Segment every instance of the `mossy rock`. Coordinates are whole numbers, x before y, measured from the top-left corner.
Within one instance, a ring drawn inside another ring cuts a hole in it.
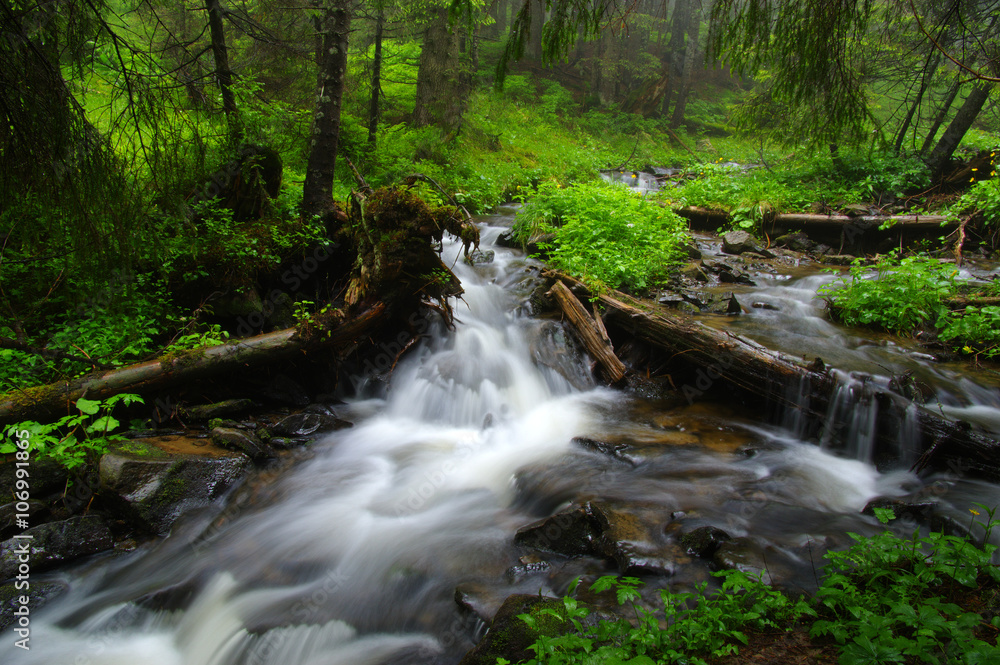
[[[498,657],[504,658],[511,662],[515,663],[532,658],[534,654],[528,649],[541,635],[554,636],[570,630],[572,625],[566,621],[541,612],[546,609],[558,612],[565,608],[561,599],[522,594],[516,594],[507,598],[494,617],[490,628],[477,645],[464,656],[459,665],[495,665]],[[532,628],[519,618],[520,614],[528,614],[536,618],[536,628]]]
[[[250,470],[251,460],[244,454],[205,445],[204,440],[194,441],[178,437],[176,442],[166,436],[162,446],[148,440],[128,442],[102,457],[99,465],[101,496],[106,504],[116,509],[136,528],[155,534],[166,534],[176,520],[187,511],[205,506],[219,498]]]

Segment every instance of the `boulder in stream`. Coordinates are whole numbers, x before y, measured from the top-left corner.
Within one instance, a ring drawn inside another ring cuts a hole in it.
[[[21,554],[28,551],[30,571],[35,574],[85,556],[109,550],[113,547],[112,534],[105,518],[97,514],[70,517],[63,521],[44,523],[26,530],[23,534],[24,538],[11,538],[0,544],[0,579],[9,579],[18,574]]]
[[[205,506],[220,497],[248,471],[252,463],[247,455],[210,446],[203,440],[193,440],[182,437],[165,437],[161,439],[130,442],[102,456],[99,466],[102,498],[111,505],[118,507],[131,523],[142,530],[157,534],[166,534],[175,520],[186,511]]]

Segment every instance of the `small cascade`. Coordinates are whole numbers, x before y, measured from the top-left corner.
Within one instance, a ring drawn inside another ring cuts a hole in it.
[[[670,529],[712,524],[787,562],[790,585],[812,585],[817,544],[840,546],[846,532],[871,533],[882,527],[860,512],[874,496],[902,496],[921,483],[909,473],[881,473],[871,462],[889,413],[872,394],[889,381],[846,371],[832,373],[836,386],[818,426],[808,399],[817,386],[789,386],[788,398],[801,406],[784,412],[784,428],[760,423],[733,405],[648,399],[593,385],[589,366],[557,320],[533,320],[520,314],[538,267],[518,252],[495,246],[493,262],[474,266],[461,261],[461,246],[445,242],[446,262],[462,280],[466,295],[453,304],[457,328],[429,324],[427,338],[398,363],[383,398],[359,399],[341,407],[356,426],[329,434],[253,491],[255,500],[180,520],[170,537],[128,554],[88,560],[31,581],[52,584],[66,591],[32,615],[32,651],[0,642],[0,661],[14,665],[83,662],[93,665],[314,665],[454,665],[483,633],[483,619],[457,607],[456,590],[462,584],[503,597],[512,593],[562,594],[577,576],[606,574],[635,553],[632,543],[654,541],[659,550],[636,565],[653,562],[672,573],[667,583],[689,589],[708,577],[714,563],[686,555]],[[515,544],[517,530],[571,506],[602,501],[608,515],[621,515],[624,523],[653,525],[614,557],[551,555]],[[950,480],[936,499],[960,517],[970,501],[1000,502],[997,487]],[[972,391],[956,388],[946,407],[991,423],[1000,407],[993,391],[966,401]],[[820,336],[832,326],[807,313],[816,306],[800,300],[801,336],[810,325]],[[907,456],[916,414],[898,413],[900,450]],[[504,229],[484,227],[483,248]]]

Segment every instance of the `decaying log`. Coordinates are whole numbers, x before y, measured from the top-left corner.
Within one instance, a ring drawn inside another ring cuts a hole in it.
[[[794,213],[781,213],[768,217],[759,228],[771,238],[793,231],[803,231],[814,241],[872,250],[880,242],[889,238],[903,240],[927,236],[931,234],[940,235],[942,229],[951,229],[957,226],[956,222],[940,215],[865,215],[855,216],[838,214]],[[729,212],[690,206],[677,209],[678,214],[689,221],[693,228],[713,231],[732,222]]]
[[[808,365],[800,359],[784,356],[736,335],[714,329],[688,317],[671,314],[655,306],[651,307],[623,293],[612,290],[598,295],[597,302],[603,309],[605,322],[610,330],[625,333],[667,353],[671,360],[693,366],[695,371],[685,371],[689,382],[675,386],[684,397],[693,401],[712,388],[721,385],[735,389],[748,399],[785,409],[795,409],[819,424],[826,420],[838,379],[818,361]],[[1000,481],[1000,441],[989,433],[976,430],[966,423],[948,419],[930,408],[914,403],[909,398],[873,383],[868,384],[879,405],[880,420],[877,436],[883,450],[894,452],[903,413],[911,412],[924,454],[913,470],[957,471]],[[580,282],[555,271],[546,271],[545,275],[580,289],[587,289]]]
[[[290,328],[210,347],[205,347],[108,371],[95,372],[74,380],[8,392],[0,396],[0,427],[29,419],[41,420],[71,413],[76,400],[84,396],[90,399],[104,399],[124,392],[141,393],[203,378],[222,371],[237,369],[252,363],[276,361],[323,347],[338,347],[369,334],[387,321],[389,314],[385,303],[378,302],[355,317],[327,330],[302,330],[298,328]]]
[[[587,351],[597,362],[604,378],[611,386],[620,382],[625,378],[627,368],[615,354],[609,338],[605,333],[602,337],[601,330],[594,319],[573,294],[562,282],[557,280],[548,294],[553,297],[572,326],[573,330]]]

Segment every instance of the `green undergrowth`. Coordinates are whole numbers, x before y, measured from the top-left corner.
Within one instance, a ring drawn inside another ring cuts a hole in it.
[[[793,597],[740,571],[715,572],[722,586],[709,595],[703,582],[694,593],[659,592],[660,607],[652,611],[640,603],[640,579],[629,577],[600,577],[590,588],[595,592],[614,590],[622,619],[588,622],[589,609],[574,598],[575,584],[560,608],[541,611],[571,624],[573,629],[562,634],[542,634],[530,648],[535,654],[529,665],[628,663],[635,665],[723,663],[751,642],[750,637],[779,640],[782,632],[805,631],[815,646],[834,646],[840,665],[871,665],[885,663],[996,663],[1000,657],[998,644],[1000,571],[991,563],[995,547],[987,542],[995,524],[991,510],[985,523],[978,523],[979,540],[935,533],[902,537],[888,530],[870,537],[850,534],[855,543],[845,550],[828,552],[820,588],[813,597]],[[877,509],[883,523],[895,518],[890,509]],[[521,614],[519,618],[533,628],[539,618]],[[498,665],[510,663],[499,657]]]
[[[554,267],[580,277],[595,287],[625,288],[640,291],[663,281],[684,256],[684,245],[688,239],[686,223],[673,211],[637,195],[626,186],[596,181],[564,187],[554,182],[543,183],[519,212],[513,233],[515,239],[525,244],[532,238],[541,235],[552,239],[542,243],[542,249],[548,253],[547,262]]]
[[[982,354],[988,357],[1000,356],[1000,306],[974,304],[979,297],[991,298],[1000,295],[997,283],[977,284],[961,278],[955,264],[920,255],[904,257],[892,253],[879,257],[873,268],[860,259],[855,261],[847,272],[818,291],[826,299],[833,316],[843,324],[874,327],[899,334],[910,334],[922,330],[936,333],[939,339],[955,350],[968,354]]]
[[[122,424],[111,414],[117,404],[128,406],[135,403],[144,403],[139,395],[123,393],[104,400],[92,400],[81,398],[75,402],[77,413],[65,416],[52,423],[42,423],[35,421],[27,421],[8,426],[4,432],[4,441],[0,446],[0,454],[17,454],[19,449],[14,443],[18,440],[28,441],[31,459],[52,460],[70,471],[81,466],[95,464],[112,443],[127,440],[116,431]]]

